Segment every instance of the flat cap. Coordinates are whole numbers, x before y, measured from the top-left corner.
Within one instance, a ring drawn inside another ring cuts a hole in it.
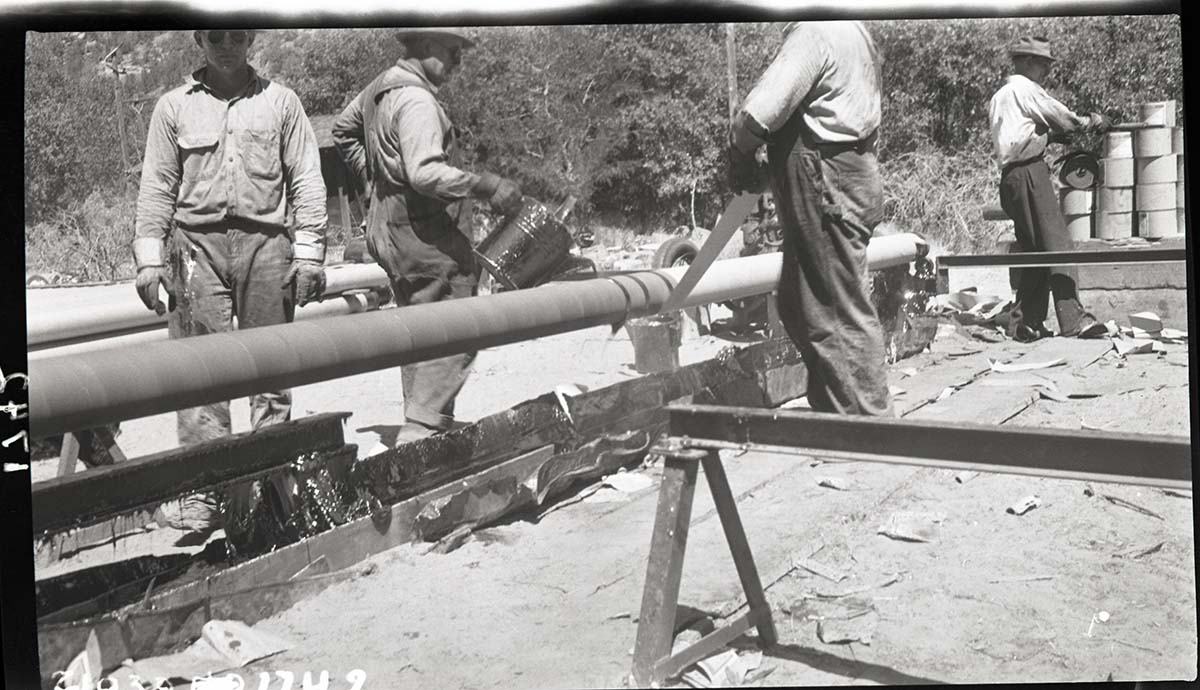
[[[1057,60],[1050,52],[1050,44],[1049,40],[1043,37],[1026,36],[1020,38],[1011,45],[1008,51],[1010,56],[1025,55],[1040,57],[1052,60]]]
[[[450,38],[458,41],[465,47],[469,48],[475,45],[474,41],[462,29],[455,27],[411,27],[397,30],[396,35],[397,40],[403,41],[412,38],[423,36],[446,38]]]

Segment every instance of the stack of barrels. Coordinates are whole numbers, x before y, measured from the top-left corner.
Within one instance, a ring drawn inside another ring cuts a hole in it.
[[[1182,151],[1182,128],[1175,128],[1175,100],[1140,104],[1138,122],[1146,127],[1133,130],[1133,145],[1135,160],[1135,209],[1137,213],[1137,232],[1140,237],[1155,239],[1178,235],[1183,230],[1178,221],[1181,197],[1183,156]]]
[[[1159,239],[1183,234],[1184,228],[1184,181],[1183,128],[1175,126],[1175,100],[1139,104],[1137,122],[1108,132],[1104,138],[1103,158],[1099,161],[1094,220],[1095,236],[1100,239],[1115,240],[1137,236],[1149,239]],[[1064,199],[1064,211],[1070,228],[1071,217]]]
[[[1110,131],[1104,136],[1103,157],[1099,162],[1098,189],[1096,212],[1096,237],[1105,240],[1114,240],[1132,237],[1134,230],[1134,178],[1133,137],[1131,131]]]

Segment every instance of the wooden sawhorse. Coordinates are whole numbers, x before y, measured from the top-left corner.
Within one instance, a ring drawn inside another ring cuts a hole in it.
[[[664,466],[634,651],[631,684],[638,687],[657,686],[689,666],[711,655],[753,627],[757,629],[760,645],[768,647],[776,643],[777,637],[771,613],[718,451],[713,449],[666,448],[656,447],[650,452],[664,456]],[[748,611],[684,649],[672,654],[678,597],[698,469],[702,465],[748,604]]]

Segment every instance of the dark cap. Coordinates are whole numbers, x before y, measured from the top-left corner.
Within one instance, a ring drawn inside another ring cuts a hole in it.
[[[1057,60],[1050,52],[1050,43],[1048,39],[1041,37],[1026,36],[1020,38],[1010,46],[1008,51],[1010,56],[1025,55],[1039,57],[1051,60]]]
[[[396,39],[402,42],[410,38],[426,36],[437,38],[458,40],[464,47],[470,48],[476,44],[462,29],[455,27],[413,27],[396,30]]]

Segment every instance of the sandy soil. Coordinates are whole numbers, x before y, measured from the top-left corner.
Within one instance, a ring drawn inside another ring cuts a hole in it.
[[[1094,484],[1095,497],[1085,496],[1083,482],[987,474],[960,485],[949,471],[856,463],[816,464],[785,456],[751,453],[725,457],[730,479],[774,612],[781,642],[766,652],[767,686],[923,682],[1005,682],[1192,678],[1196,669],[1195,580],[1191,500],[1150,489]],[[336,680],[355,668],[367,671],[367,687],[615,687],[624,682],[630,663],[656,496],[653,487],[612,503],[585,499],[538,518],[527,516],[478,532],[464,547],[445,555],[425,554],[424,544],[396,549],[373,558],[372,574],[336,586],[259,625],[294,642],[292,650],[246,669],[247,681],[263,671],[329,671]],[[1035,403],[1007,424],[1079,428],[1081,420],[1119,432],[1188,433],[1187,347],[1176,345],[1166,357],[1132,357],[1123,365],[1110,357],[1080,371],[1079,379],[1104,395],[1095,399]],[[700,488],[696,498],[680,603],[713,612],[737,598],[737,581],[707,493]],[[870,644],[824,644],[804,614],[804,594],[877,583],[898,572],[899,582],[858,595],[857,603],[874,609],[862,622],[875,625]],[[897,510],[935,510],[947,514],[933,543],[894,542],[876,532],[887,516]],[[908,383],[911,392],[940,385],[937,372],[950,368],[944,353],[975,344],[949,335],[929,353],[900,364],[893,373],[901,386],[899,368],[917,367],[924,384]],[[786,573],[790,555],[815,558],[849,575],[838,585],[801,570]],[[1027,494],[1038,494],[1042,505],[1023,516],[1005,514],[1005,508]],[[817,485],[826,476],[852,480],[856,490],[835,492]],[[1101,494],[1118,496],[1156,513],[1161,520],[1105,501]],[[1022,352],[1010,342],[987,350],[993,357]],[[1140,558],[1115,556],[1160,544],[1160,548]],[[1109,620],[1090,626],[1090,620],[1104,610]],[[752,634],[735,646],[751,647]]]

